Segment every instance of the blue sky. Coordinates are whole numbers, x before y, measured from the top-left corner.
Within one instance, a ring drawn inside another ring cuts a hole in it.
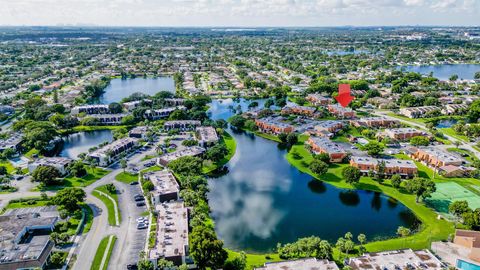
[[[0,0],[0,25],[58,25],[62,24],[81,25],[128,26],[335,26],[354,25],[358,26],[389,25],[480,25],[480,0]]]

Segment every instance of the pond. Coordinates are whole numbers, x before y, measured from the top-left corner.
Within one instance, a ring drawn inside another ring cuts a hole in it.
[[[111,80],[109,85],[105,89],[105,93],[99,98],[99,102],[103,104],[109,104],[113,102],[120,102],[123,98],[127,97],[136,92],[141,92],[148,95],[153,95],[161,91],[166,91],[175,92],[175,86],[174,82],[173,77],[157,77],[153,78],[147,77],[140,77],[138,78],[128,79],[124,79],[116,78]]]
[[[71,134],[63,138],[63,147],[59,155],[63,157],[77,158],[79,154],[83,153],[87,153],[89,149],[98,145],[104,142],[109,142],[113,140],[113,135],[111,130],[97,130],[99,131],[80,132]]]
[[[433,72],[433,76],[439,79],[443,80],[447,80],[453,75],[458,75],[459,79],[473,80],[475,72],[480,72],[480,64],[442,64],[440,65],[432,65],[410,66],[398,67],[399,69],[403,69],[406,71],[411,71],[427,75],[431,72]]]
[[[455,119],[446,119],[442,120],[438,121],[438,122],[436,126],[436,128],[449,128],[456,124],[458,121]]]
[[[237,250],[245,250],[251,252],[268,252],[273,250],[277,243],[285,243],[292,242],[299,238],[314,235],[333,242],[347,232],[351,232],[355,235],[362,233],[366,234],[369,240],[394,237],[398,226],[414,227],[417,221],[413,213],[406,207],[393,199],[379,193],[363,191],[350,191],[337,188],[314,179],[310,176],[301,172],[289,164],[285,157],[287,150],[283,149],[276,143],[248,133],[230,130],[237,143],[237,152],[227,165],[228,173],[209,180],[210,191],[208,196],[217,234],[225,243],[226,247]],[[210,110],[214,119],[227,118],[232,115],[228,110],[231,100],[221,103],[214,101]]]

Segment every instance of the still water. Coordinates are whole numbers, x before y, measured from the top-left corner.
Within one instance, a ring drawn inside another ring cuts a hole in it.
[[[475,72],[480,72],[480,64],[443,64],[441,65],[433,65],[411,66],[399,67],[399,69],[404,69],[407,71],[411,71],[427,75],[431,72],[433,72],[433,76],[439,79],[443,80],[447,80],[453,75],[458,75],[459,79],[472,80],[474,77]]]
[[[228,248],[246,250],[252,252],[263,252],[272,251],[278,243],[294,242],[297,238],[314,235],[333,242],[348,231],[356,235],[364,232],[370,240],[395,236],[396,229],[400,226],[412,227],[417,222],[412,212],[403,205],[388,197],[375,192],[342,190],[321,182],[299,171],[288,163],[285,157],[287,150],[283,149],[276,143],[245,132],[230,130],[237,143],[237,153],[227,165],[229,173],[209,180],[210,192],[208,196],[217,233]],[[232,103],[236,106],[235,102],[228,100],[222,102],[214,101],[210,109],[213,119],[226,118],[232,115],[228,108]],[[243,106],[249,102],[241,100],[239,104]]]
[[[175,92],[175,86],[174,82],[173,77],[164,77],[148,78],[138,77],[140,78],[126,79],[119,79],[121,78],[112,79],[109,85],[105,88],[105,92],[99,99],[100,103],[107,104],[114,102],[120,102],[123,98],[127,97],[136,92],[140,92],[149,95],[153,95],[158,92],[162,91],[166,91]]]
[[[113,135],[111,130],[97,130],[99,131],[82,132],[74,133],[67,136],[63,138],[64,142],[63,147],[59,155],[65,157],[73,158],[77,158],[79,154],[83,153],[87,153],[89,149],[98,145],[104,142],[109,142],[113,140]]]

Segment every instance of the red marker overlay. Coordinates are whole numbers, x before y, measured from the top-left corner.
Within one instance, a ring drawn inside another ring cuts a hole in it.
[[[349,105],[354,98],[351,94],[350,84],[339,84],[339,92],[337,97],[335,97],[335,98],[340,105],[345,108],[346,107]]]

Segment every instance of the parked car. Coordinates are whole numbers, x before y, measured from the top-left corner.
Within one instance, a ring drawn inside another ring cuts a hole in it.
[[[138,185],[139,184],[138,181],[133,181],[135,182],[131,182],[130,185]]]
[[[145,223],[145,221],[148,221],[148,218],[146,217],[140,217],[136,219],[137,223]]]
[[[138,224],[137,225],[137,229],[144,229],[148,228],[148,225],[144,223],[140,223]]]
[[[145,202],[137,202],[136,205],[137,207],[141,207],[146,205]]]
[[[137,264],[127,264],[127,269],[130,270],[137,270],[138,268]]]
[[[143,197],[137,197],[133,199],[137,202],[145,201],[144,200],[146,199]]]

